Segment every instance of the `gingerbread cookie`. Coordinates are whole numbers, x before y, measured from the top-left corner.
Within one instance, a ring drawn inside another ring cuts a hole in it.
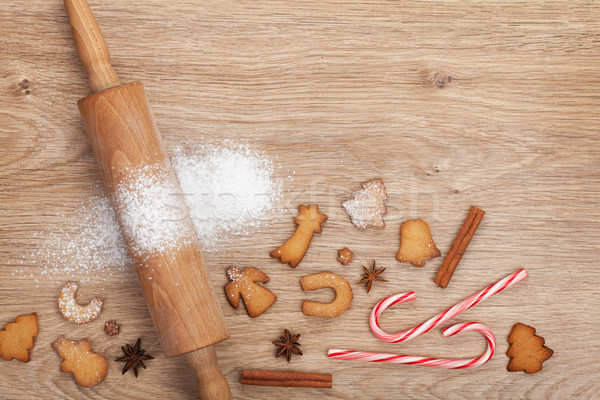
[[[16,360],[26,363],[30,361],[29,351],[33,349],[35,345],[35,339],[38,334],[38,321],[36,312],[31,314],[18,316],[15,322],[7,323],[0,332],[0,357],[7,361]]]
[[[421,219],[410,220],[403,223],[400,230],[401,234],[401,245],[396,257],[399,262],[408,262],[417,267],[423,267],[427,260],[438,257],[441,255],[432,238],[429,226],[425,221]]]
[[[338,250],[338,258],[337,260],[344,266],[353,261],[353,258],[352,258],[354,254],[351,250],[346,247],[343,249]]]
[[[320,234],[322,230],[321,224],[328,219],[327,215],[319,213],[318,205],[314,204],[309,207],[301,204],[298,208],[300,214],[293,219],[294,223],[298,225],[295,231],[288,241],[283,245],[270,253],[270,257],[279,258],[281,263],[289,263],[292,268],[295,268],[300,262],[304,256],[310,244],[314,233]]]
[[[103,303],[102,299],[96,297],[92,299],[90,303],[84,306],[77,304],[75,297],[78,286],[76,282],[68,282],[61,290],[58,297],[58,307],[62,316],[75,324],[85,324],[91,322],[99,316],[101,312]]]
[[[274,293],[255,282],[260,282],[265,283],[269,282],[269,277],[264,273],[256,268],[252,267],[241,269],[231,265],[226,272],[227,276],[230,281],[225,287],[227,298],[231,305],[236,309],[239,307],[240,296],[242,298],[249,316],[254,318],[260,315],[273,305],[277,298]]]
[[[542,370],[542,364],[552,356],[554,352],[550,348],[546,347],[544,338],[540,337],[536,335],[536,329],[530,326],[520,323],[516,323],[513,327],[509,335],[508,340],[510,344],[507,354],[511,359],[507,367],[508,371],[514,372],[519,371],[524,371],[529,374],[533,374]]]
[[[306,276],[301,279],[301,286],[303,291],[310,291],[325,288],[330,288],[334,290],[336,294],[334,301],[330,303],[324,303],[307,300],[303,300],[302,310],[304,314],[308,316],[325,317],[329,318],[339,316],[348,309],[351,304],[353,297],[351,286],[346,279],[336,274],[329,272],[324,272]]]
[[[387,199],[387,193],[382,179],[375,179],[361,183],[362,189],[352,194],[352,198],[342,203],[342,207],[346,213],[350,216],[352,223],[358,228],[363,230],[370,226],[378,228],[385,228],[385,223],[382,216],[388,212],[384,203]]]
[[[71,341],[62,336],[52,345],[63,360],[60,367],[61,372],[68,373],[73,373],[76,383],[83,387],[90,387],[96,385],[104,380],[107,374],[108,368],[108,360],[102,355],[91,351],[91,342],[85,339],[78,342]]]
[[[120,326],[116,321],[112,320],[105,322],[104,330],[107,335],[112,336],[118,335],[120,332]]]

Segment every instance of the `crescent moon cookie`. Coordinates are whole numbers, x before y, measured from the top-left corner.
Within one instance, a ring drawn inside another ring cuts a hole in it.
[[[102,299],[98,297],[92,299],[89,304],[82,306],[76,302],[75,297],[78,286],[76,282],[68,282],[60,291],[57,302],[60,313],[66,319],[77,325],[89,323],[95,319],[100,315],[102,309],[103,303]]]
[[[302,310],[305,315],[310,316],[323,317],[330,318],[339,316],[350,307],[353,297],[352,289],[348,281],[339,275],[329,272],[324,272],[306,276],[301,279],[301,286],[303,291],[310,291],[325,288],[330,288],[334,290],[336,294],[334,301],[330,303],[324,303],[308,300],[303,300]]]

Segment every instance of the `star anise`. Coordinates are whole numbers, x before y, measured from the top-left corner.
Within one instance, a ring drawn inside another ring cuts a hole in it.
[[[145,370],[146,368],[144,361],[154,359],[154,357],[150,355],[145,354],[145,350],[140,348],[141,346],[141,338],[138,338],[134,346],[133,347],[128,344],[121,347],[122,351],[126,355],[116,358],[115,361],[120,362],[126,362],[122,370],[122,374],[124,374],[133,367],[134,374],[137,379],[138,375],[138,364],[142,366]]]
[[[297,334],[292,336],[289,330],[285,328],[283,336],[280,337],[280,339],[272,342],[274,345],[279,347],[275,357],[278,357],[285,353],[286,359],[288,363],[289,363],[293,354],[301,356],[303,355],[302,351],[300,350],[298,340],[301,335]]]
[[[388,282],[387,280],[380,277],[379,275],[383,273],[386,268],[376,269],[376,263],[374,260],[371,270],[367,269],[364,265],[362,267],[366,273],[362,274],[363,278],[359,283],[360,284],[366,283],[367,293],[368,294],[372,287],[374,281],[381,281]]]

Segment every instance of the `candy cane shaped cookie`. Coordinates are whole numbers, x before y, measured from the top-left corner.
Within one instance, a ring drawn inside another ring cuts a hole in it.
[[[306,276],[301,279],[301,286],[303,291],[310,291],[325,288],[329,288],[335,291],[336,296],[333,302],[329,303],[324,303],[308,300],[303,300],[302,310],[304,314],[308,316],[325,317],[330,318],[338,316],[344,312],[349,308],[353,298],[353,295],[351,287],[347,280],[336,274],[328,272],[324,272]]]
[[[378,318],[384,310],[395,304],[416,300],[415,292],[404,293],[391,296],[382,300],[373,308],[370,318],[370,327],[374,334],[383,341],[397,343],[415,338],[444,323],[464,311],[497,293],[512,286],[528,277],[527,271],[522,269],[491,285],[447,310],[433,317],[421,324],[406,331],[395,334],[389,334],[382,330],[378,323]],[[386,362],[421,365],[445,368],[468,368],[480,365],[488,361],[495,351],[495,339],[493,333],[484,325],[476,323],[462,323],[447,328],[442,332],[445,338],[461,332],[472,331],[478,331],[484,335],[488,343],[488,347],[485,353],[476,359],[466,360],[453,360],[411,356],[332,349],[328,351],[328,358],[351,360],[359,360],[375,362]]]

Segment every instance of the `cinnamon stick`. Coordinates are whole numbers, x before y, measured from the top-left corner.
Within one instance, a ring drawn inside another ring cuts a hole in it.
[[[456,269],[475,233],[485,213],[486,212],[474,206],[472,206],[469,213],[454,242],[442,265],[439,270],[434,282],[443,288],[446,288],[450,281]]]
[[[309,373],[297,372],[277,371],[255,370],[243,370],[241,380],[242,384],[265,386],[294,387],[323,388],[332,388],[332,374]]]

